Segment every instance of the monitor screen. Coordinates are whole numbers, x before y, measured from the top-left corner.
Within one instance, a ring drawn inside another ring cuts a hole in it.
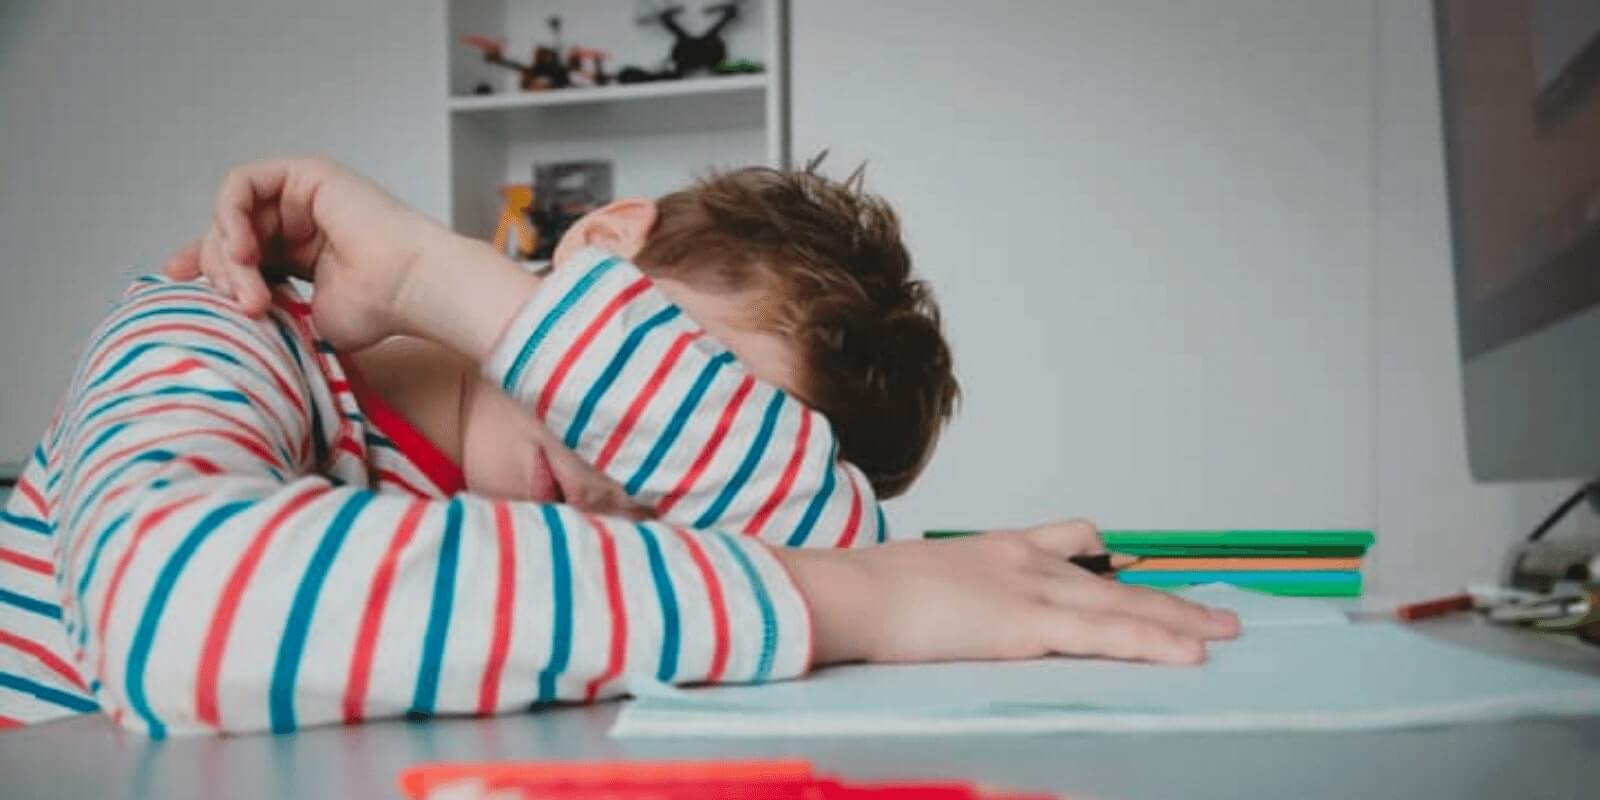
[[[1438,36],[1463,356],[1470,359],[1600,303],[1600,0],[1437,0]]]

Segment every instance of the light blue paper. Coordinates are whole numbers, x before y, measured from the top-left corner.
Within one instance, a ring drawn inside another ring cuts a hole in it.
[[[1194,602],[1217,608],[1232,610],[1238,615],[1243,630],[1252,631],[1263,628],[1290,625],[1344,625],[1350,622],[1343,608],[1334,602],[1325,599],[1281,596],[1245,590],[1228,584],[1211,583],[1178,590],[1176,594]]]
[[[1404,727],[1525,717],[1600,715],[1600,678],[1511,660],[1432,640],[1388,623],[1258,626],[1237,641],[1214,644],[1208,664],[1187,668],[1063,658],[1030,661],[846,667],[820,671],[807,679],[779,684],[694,689],[639,699],[623,710],[615,735],[816,735],[1068,731],[1338,730]]]

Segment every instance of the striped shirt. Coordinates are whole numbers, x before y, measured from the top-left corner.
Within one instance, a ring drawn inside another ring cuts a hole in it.
[[[250,320],[206,286],[142,279],[93,335],[64,400],[0,517],[0,728],[98,710],[149,736],[196,731],[288,731],[307,725],[402,715],[481,714],[617,696],[642,683],[745,682],[795,677],[810,666],[809,611],[771,546],[849,547],[883,540],[883,518],[861,472],[835,458],[836,441],[826,420],[780,390],[756,380],[625,261],[590,251],[551,276],[515,319],[484,367],[485,374],[660,518],[649,522],[593,516],[563,505],[504,501],[459,492],[460,476],[352,379],[340,357],[313,332],[306,297],[281,286],[266,320]]]

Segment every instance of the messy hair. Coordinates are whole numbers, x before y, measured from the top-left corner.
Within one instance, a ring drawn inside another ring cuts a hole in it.
[[[861,468],[881,498],[904,493],[927,463],[942,427],[953,413],[960,394],[950,352],[942,332],[939,308],[927,283],[913,277],[897,214],[882,198],[864,190],[864,169],[859,168],[843,181],[829,180],[817,171],[824,152],[796,171],[754,167],[715,173],[658,200],[658,218],[637,260],[643,269],[709,290],[728,292],[760,291],[765,297],[758,323],[796,345],[802,369],[797,395],[828,418],[839,441],[840,457]]]

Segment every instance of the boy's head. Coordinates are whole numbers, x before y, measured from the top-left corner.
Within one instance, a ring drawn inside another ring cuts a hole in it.
[[[914,278],[896,214],[883,200],[862,190],[859,170],[843,183],[817,175],[815,161],[799,172],[754,167],[716,174],[655,201],[621,201],[584,217],[566,234],[555,253],[556,262],[587,245],[600,247],[637,262],[688,315],[729,347],[754,375],[795,395],[828,417],[840,442],[840,456],[862,469],[881,498],[903,493],[925,464],[959,396],[949,349],[942,335],[938,308],[926,284]]]

